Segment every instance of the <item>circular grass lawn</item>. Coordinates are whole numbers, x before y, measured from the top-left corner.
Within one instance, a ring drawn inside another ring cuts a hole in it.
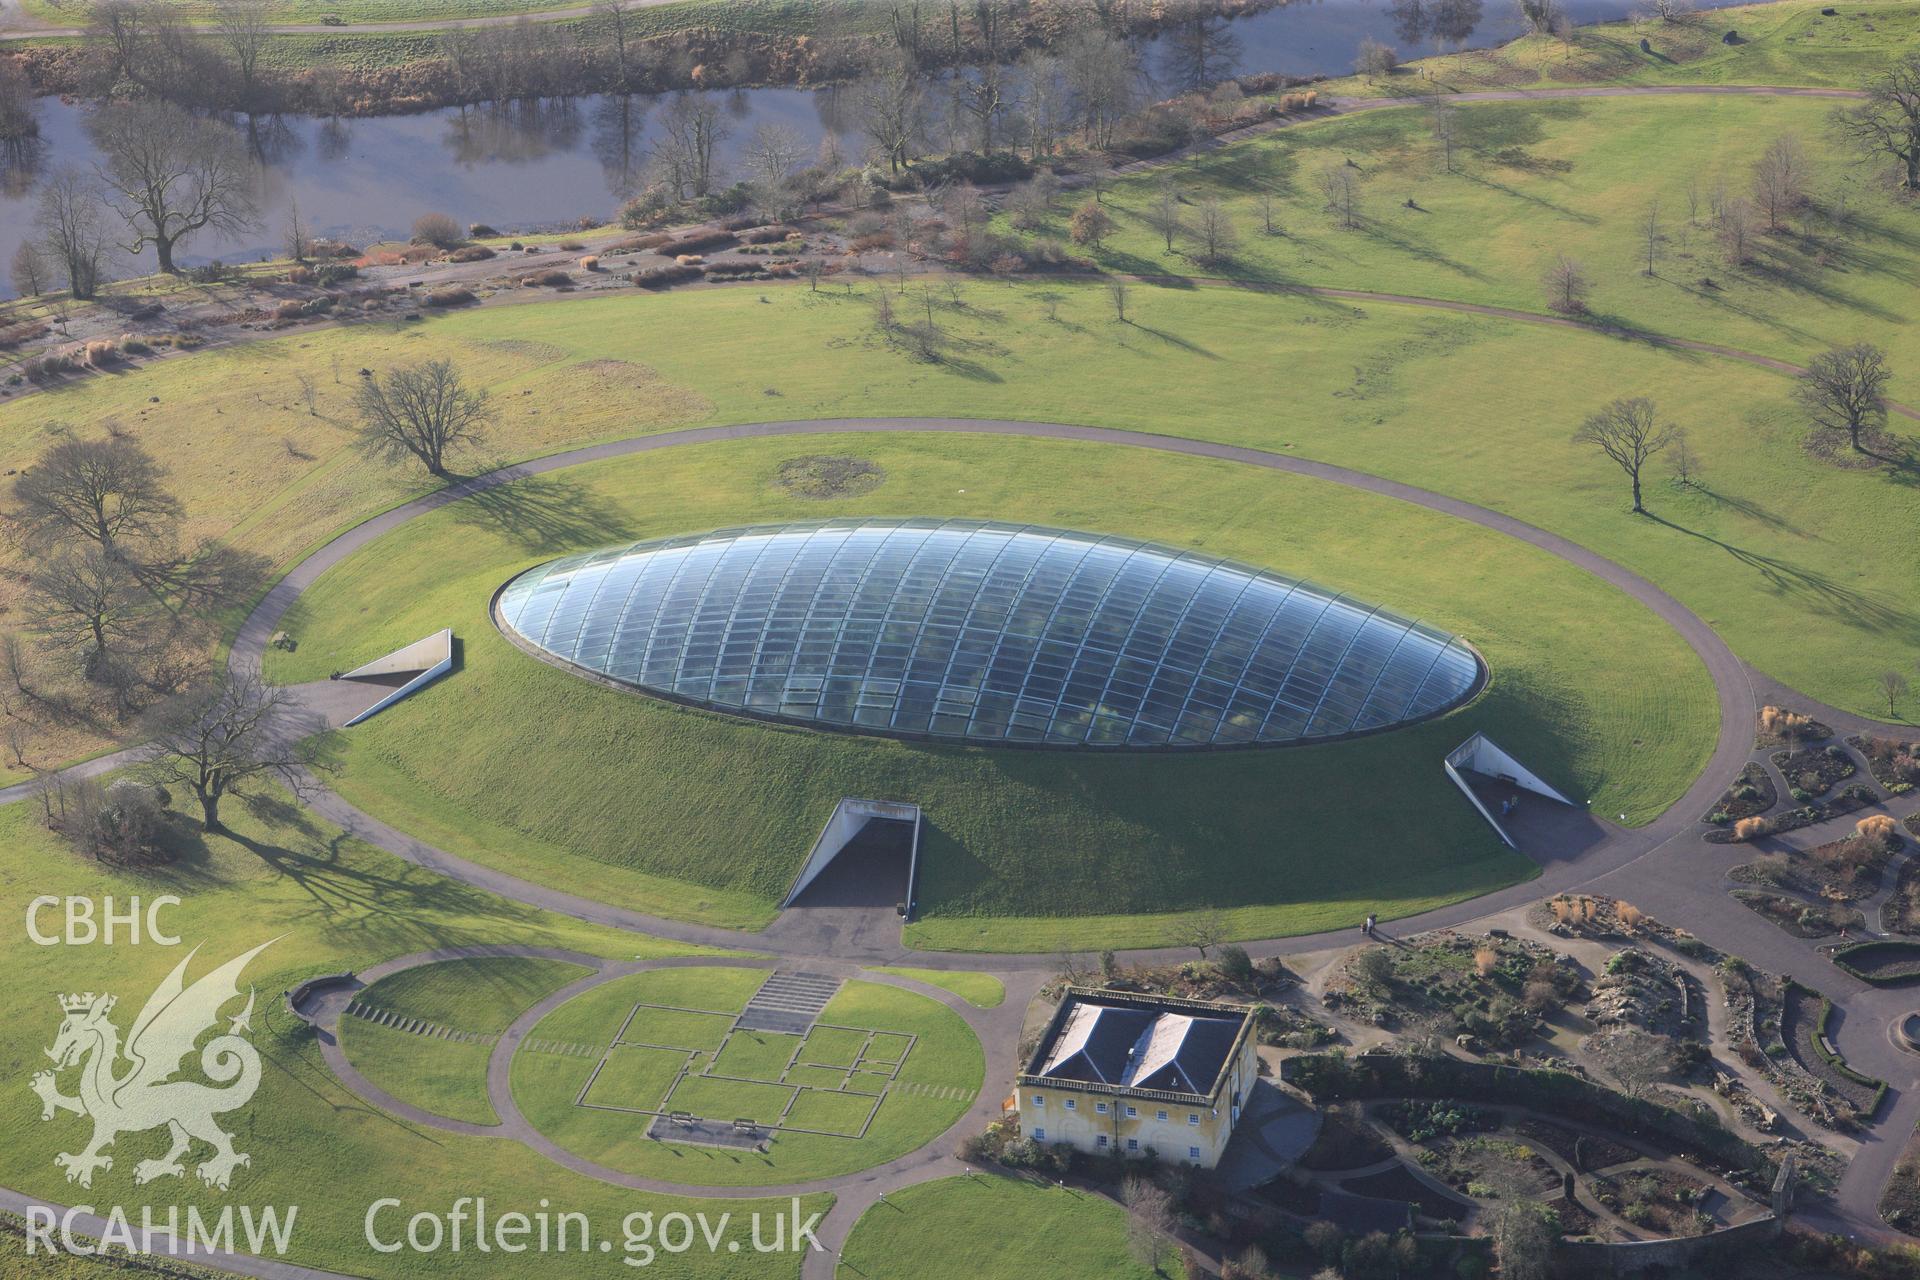
[[[456,672],[344,736],[338,791],[416,837],[525,878],[654,914],[748,929],[767,922],[833,804],[844,795],[917,800],[928,817],[914,945],[1018,951],[1172,943],[1181,935],[1179,913],[1220,907],[1238,937],[1281,936],[1402,915],[1487,892],[1533,874],[1532,864],[1506,850],[1443,777],[1440,756],[1479,729],[1595,812],[1645,823],[1679,798],[1712,752],[1718,711],[1704,667],[1674,632],[1625,594],[1550,555],[1470,523],[1342,486],[1246,466],[1114,446],[1008,438],[863,434],[711,443],[572,468],[461,502],[413,521],[322,576],[286,618],[299,650],[266,655],[272,679],[315,680],[451,624],[461,645]],[[1306,577],[1462,636],[1486,657],[1491,680],[1474,702],[1438,719],[1374,737],[1316,746],[1179,755],[1109,755],[920,744],[754,723],[595,685],[514,649],[487,615],[493,591],[523,568],[571,551],[720,526],[839,515],[979,516],[1148,538]],[[886,475],[879,487],[845,500],[800,499],[775,482],[787,459],[819,453],[861,458]]]
[[[620,978],[583,992],[539,1021],[514,1056],[510,1078],[515,1104],[538,1130],[573,1153],[625,1172],[701,1185],[748,1186],[803,1181],[866,1169],[912,1151],[941,1134],[965,1114],[981,1087],[985,1061],[977,1039],[961,1017],[931,999],[884,984],[850,981],[831,999],[806,1036],[733,1029],[733,1021],[769,974],[764,968],[700,967],[651,971]],[[666,1141],[648,1135],[657,1112],[683,1112],[726,1125],[741,1117],[777,1129],[766,1151]]]

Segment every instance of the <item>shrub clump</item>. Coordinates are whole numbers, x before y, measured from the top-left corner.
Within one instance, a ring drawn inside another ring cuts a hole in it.
[[[731,231],[716,226],[695,229],[669,239],[656,247],[654,252],[665,257],[677,257],[684,254],[700,253],[715,249],[729,247],[738,243],[738,237]]]
[[[574,283],[571,274],[563,269],[553,268],[528,272],[518,277],[516,282],[522,287],[564,287]]]
[[[410,239],[412,243],[429,245],[442,249],[451,249],[460,245],[465,238],[460,225],[448,214],[436,212],[431,212],[420,215],[413,224]]]
[[[648,289],[665,289],[677,284],[700,279],[705,275],[704,267],[692,264],[676,263],[652,268],[636,272],[632,278],[636,286]]]
[[[453,250],[448,255],[448,262],[461,263],[488,260],[497,256],[495,249],[482,245],[468,245]]]

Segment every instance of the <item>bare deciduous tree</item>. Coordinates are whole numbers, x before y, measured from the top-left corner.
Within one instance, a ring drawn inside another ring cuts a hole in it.
[[[1865,102],[1856,107],[1838,109],[1832,119],[1835,130],[1867,161],[1893,160],[1901,166],[1903,186],[1909,191],[1920,190],[1920,52],[1909,52],[1867,83]]]
[[[476,444],[492,418],[492,407],[485,389],[468,389],[457,367],[450,360],[439,359],[393,368],[385,376],[364,378],[353,399],[359,418],[363,446],[393,461],[415,458],[434,476],[446,477],[446,457],[452,450]]]
[[[298,202],[295,198],[290,203],[283,228],[283,243],[289,257],[296,263],[305,264],[312,247],[312,239],[309,228],[300,211]]]
[[[1802,403],[1821,425],[1846,431],[1853,450],[1863,451],[1862,433],[1885,422],[1887,411],[1886,388],[1891,376],[1883,349],[1865,342],[1829,350],[1815,357],[1799,377],[1797,392]]]
[[[1645,514],[1642,498],[1642,471],[1646,463],[1673,443],[1675,428],[1659,423],[1654,402],[1646,397],[1620,398],[1587,418],[1573,437],[1574,443],[1591,445],[1614,461],[1630,480],[1634,513]]]
[[[1655,1085],[1670,1078],[1676,1065],[1672,1044],[1667,1038],[1635,1028],[1621,1028],[1596,1037],[1591,1044],[1592,1053],[1602,1068],[1627,1097],[1638,1099]]]
[[[1755,163],[1752,174],[1751,191],[1755,206],[1766,216],[1768,231],[1778,231],[1784,219],[1804,202],[1809,169],[1804,149],[1796,136],[1787,134],[1774,139]]]
[[[1436,90],[1429,99],[1432,128],[1435,139],[1441,146],[1445,171],[1451,173],[1455,168],[1455,153],[1458,136],[1457,108],[1450,98]]]
[[[1328,164],[1316,174],[1316,183],[1324,199],[1324,208],[1337,217],[1343,229],[1351,230],[1357,228],[1359,221],[1358,198],[1358,178],[1353,166],[1343,161]]]
[[[103,194],[93,179],[74,168],[64,167],[51,174],[42,188],[34,216],[45,253],[51,259],[55,274],[76,301],[93,299],[104,280],[111,247],[103,212]]]
[[[115,197],[116,208],[135,238],[126,249],[135,254],[152,245],[162,272],[177,273],[174,252],[185,240],[201,230],[234,235],[256,224],[258,210],[251,169],[243,146],[228,128],[166,104],[144,102],[103,107],[92,120],[92,131],[104,159],[97,172]]]
[[[146,559],[148,548],[169,543],[184,512],[164,483],[165,472],[158,462],[132,439],[111,435],[97,439],[67,438],[54,445],[13,480],[14,507],[8,517],[24,546],[42,552],[64,541],[75,540],[92,545],[109,558],[135,562]]]
[[[593,0],[592,13],[613,60],[616,89],[625,92],[631,87],[632,56],[630,52],[635,18],[626,0]]]
[[[1198,244],[1201,261],[1210,264],[1216,263],[1231,255],[1238,241],[1238,235],[1230,216],[1217,197],[1209,195],[1199,203],[1193,227],[1193,234]]]
[[[1108,280],[1108,295],[1114,310],[1116,323],[1127,323],[1127,307],[1129,299],[1129,287],[1127,281],[1117,275]]]
[[[1898,702],[1910,694],[1910,684],[1903,673],[1891,669],[1880,674],[1876,681],[1876,688],[1880,696],[1886,703],[1889,720],[1896,715]]]
[[[1164,179],[1156,187],[1147,215],[1149,224],[1162,235],[1165,251],[1171,253],[1174,248],[1175,240],[1184,228],[1180,193],[1170,179]]]
[[[1563,253],[1557,255],[1542,277],[1550,308],[1565,314],[1578,314],[1584,311],[1590,287],[1584,268],[1579,261]]]
[[[1128,1248],[1133,1257],[1144,1266],[1157,1273],[1172,1249],[1170,1234],[1176,1223],[1172,1196],[1147,1178],[1128,1178],[1122,1187],[1122,1199],[1128,1213]]]
[[[716,183],[716,148],[732,134],[719,100],[704,92],[685,92],[677,95],[659,117],[662,136],[656,155],[665,168],[665,177],[674,186],[676,198],[688,196],[699,197],[709,194]]]
[[[1738,267],[1751,261],[1753,254],[1753,242],[1755,234],[1755,217],[1752,205],[1747,200],[1735,198],[1726,200],[1721,206],[1717,221],[1721,243],[1729,266]]]
[[[59,647],[78,652],[81,673],[90,682],[115,688],[125,711],[125,696],[134,684],[127,665],[154,630],[155,601],[127,565],[90,544],[71,544],[35,559],[26,609],[31,627]]]
[[[1556,1236],[1548,1225],[1543,1207],[1531,1201],[1509,1201],[1496,1213],[1491,1232],[1501,1280],[1547,1280],[1551,1273],[1551,1259]]]
[[[853,103],[862,130],[878,150],[886,156],[891,172],[897,173],[912,160],[922,128],[923,88],[918,72],[905,57],[893,57],[881,60],[855,91]]]
[[[1181,944],[1194,947],[1203,961],[1212,948],[1228,940],[1230,933],[1226,916],[1216,908],[1194,912],[1184,919],[1180,927]]]
[[[744,155],[748,168],[758,183],[771,192],[781,188],[806,154],[805,145],[797,131],[781,123],[769,121],[757,125],[747,139]]]
[[[270,25],[274,6],[270,0],[215,0],[213,8],[214,29],[232,59],[241,94],[240,106],[251,109],[256,103],[259,61],[271,32]]]
[[[1390,76],[1398,64],[1398,54],[1392,47],[1370,37],[1363,37],[1358,44],[1355,69],[1370,82],[1379,77]]]
[[[23,241],[16,249],[10,263],[10,280],[17,293],[25,297],[35,297],[45,292],[51,287],[53,278],[52,265],[38,245],[31,241]]]
[[[148,741],[146,772],[156,783],[190,789],[201,806],[205,831],[223,831],[218,808],[225,797],[243,792],[251,784],[273,776],[298,792],[302,782],[302,762],[296,750],[284,693],[251,672],[224,671],[156,706],[143,721]]]

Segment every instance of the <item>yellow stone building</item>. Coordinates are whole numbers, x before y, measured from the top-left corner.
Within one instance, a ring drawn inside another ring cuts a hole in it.
[[[1163,1159],[1213,1167],[1223,1154],[1258,1072],[1251,1007],[1091,988],[1069,987],[1036,1051],[1016,1079],[1015,1095],[1023,1134],[1042,1144],[1065,1144],[1088,1152],[1143,1156],[1150,1150]]]

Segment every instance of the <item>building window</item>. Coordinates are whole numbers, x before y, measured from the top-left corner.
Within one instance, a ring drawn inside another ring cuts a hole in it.
[[[1137,1108],[1129,1104],[1125,1110],[1127,1118],[1136,1118],[1138,1114]]]
[[[1201,1149],[1196,1146],[1189,1146],[1189,1158],[1197,1162],[1201,1157]]]
[[[1107,1135],[1099,1135],[1097,1139],[1097,1144],[1098,1148],[1103,1149],[1107,1148],[1109,1141]]]
[[[1045,1105],[1044,1095],[1039,1094],[1035,1094],[1031,1096],[1032,1105],[1037,1108],[1043,1108]]]
[[[1189,1113],[1187,1123],[1192,1126],[1196,1126],[1201,1122],[1198,1113]]]
[[[1137,1138],[1129,1138],[1127,1141],[1127,1148],[1129,1152],[1138,1152],[1139,1148],[1139,1143]]]
[[[1076,1100],[1072,1098],[1067,1098],[1064,1103],[1065,1109],[1070,1110],[1077,1110]]]
[[[1045,1142],[1045,1132],[1044,1128],[1035,1127],[1032,1134],[1034,1141],[1041,1142]]]
[[[1096,1102],[1096,1112],[1103,1115],[1108,1113],[1109,1108],[1107,1102]]]
[[[1168,1112],[1164,1109],[1158,1109],[1156,1119],[1163,1122],[1168,1120]]]

